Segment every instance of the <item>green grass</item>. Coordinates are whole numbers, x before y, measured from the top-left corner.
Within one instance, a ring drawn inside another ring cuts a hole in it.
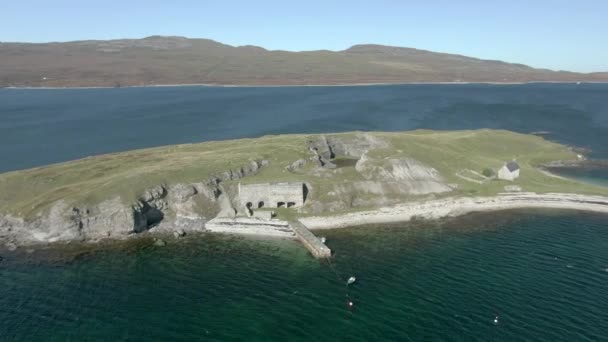
[[[313,186],[313,199],[324,201],[333,200],[329,194],[339,184],[346,185],[365,180],[356,172],[353,161],[343,160],[338,169],[324,171],[319,175],[311,161],[297,173],[287,171],[285,167],[298,159],[311,157],[306,142],[310,135],[281,135],[257,138],[171,146],[111,154],[0,175],[0,212],[30,218],[45,211],[56,201],[64,200],[69,204],[93,204],[119,196],[126,204],[134,201],[147,189],[160,184],[200,182],[227,170],[239,168],[252,160],[268,159],[271,163],[258,174],[240,180],[247,183],[293,181],[307,181]],[[568,147],[547,141],[540,137],[503,131],[491,130],[437,132],[421,131],[386,133],[369,133],[388,142],[391,147],[371,151],[370,155],[376,158],[392,158],[411,157],[437,169],[448,182],[459,185],[456,191],[444,195],[491,195],[504,191],[504,185],[519,184],[525,191],[542,192],[561,192],[608,195],[608,189],[575,181],[550,177],[537,170],[536,166],[550,161],[575,159],[576,155]],[[506,162],[515,158],[521,167],[521,177],[515,182],[491,181],[481,185],[454,176],[458,170],[468,169],[480,172],[486,168],[498,169]],[[361,133],[344,133],[335,135],[347,138]],[[403,196],[408,201],[412,196]]]
[[[576,154],[567,147],[556,143],[550,142],[536,136],[496,130],[478,130],[476,131],[463,131],[443,132],[417,131],[408,133],[388,134],[393,136],[392,143],[393,147],[385,151],[379,150],[374,152],[384,156],[396,157],[395,150],[402,150],[398,155],[411,157],[436,168],[448,181],[459,185],[458,192],[462,194],[491,195],[504,191],[504,185],[515,184],[520,185],[524,191],[542,192],[557,192],[599,194],[606,194],[608,189],[601,188],[571,180],[561,179],[548,176],[538,170],[538,166],[556,160],[576,160]],[[460,179],[454,175],[459,170],[467,169],[479,172],[486,168],[491,168],[497,171],[505,161],[516,159],[521,168],[521,177],[514,182],[500,181],[492,181],[482,184],[478,184]]]
[[[287,160],[300,154],[305,155],[306,151],[296,146],[305,146],[304,136],[277,137],[269,136],[259,139],[247,139],[172,146],[111,154],[21,171],[7,173],[0,175],[0,211],[24,217],[29,217],[45,210],[55,201],[62,199],[70,203],[94,204],[104,200],[119,197],[127,203],[133,201],[147,189],[160,184],[170,185],[175,183],[203,181],[230,169],[237,169],[252,160],[268,159],[273,164],[278,164],[279,160]]]
[[[575,81],[605,81],[608,77],[603,72],[591,75],[569,72],[557,72],[524,66],[436,52],[386,46],[362,45],[343,51],[305,51],[301,52],[273,51],[243,47],[233,47],[203,39],[185,39],[166,37],[150,37],[140,40],[98,41],[43,44],[3,43],[0,52],[0,86],[116,86],[166,84],[247,84],[251,85],[326,84],[429,82],[452,82],[457,81],[480,82]],[[178,48],[164,48],[167,46],[181,46]]]

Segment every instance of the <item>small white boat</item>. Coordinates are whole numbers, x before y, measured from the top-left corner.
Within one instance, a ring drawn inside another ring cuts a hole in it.
[[[325,237],[321,237],[320,240],[323,244],[324,243],[326,242],[326,238]]]
[[[353,284],[356,280],[357,279],[353,276],[351,276],[347,281],[347,285]]]

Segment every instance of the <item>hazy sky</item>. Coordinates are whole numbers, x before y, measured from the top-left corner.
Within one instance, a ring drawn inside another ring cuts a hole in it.
[[[257,45],[270,49],[299,50],[329,49],[340,50],[359,43],[373,43],[411,47],[521,63],[539,67],[580,71],[608,71],[608,0],[470,0],[448,0],[404,1],[390,0],[356,1],[307,0],[293,1],[236,0],[210,1],[180,0],[38,0],[0,0],[0,41],[46,42],[90,39],[139,38],[151,35],[176,35],[212,39],[232,45]]]

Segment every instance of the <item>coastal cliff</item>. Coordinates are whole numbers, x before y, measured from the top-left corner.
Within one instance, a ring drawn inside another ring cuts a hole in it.
[[[308,218],[313,229],[332,222],[331,217],[359,217],[356,213],[381,208],[377,215],[405,220],[416,214],[433,218],[468,211],[533,206],[532,202],[559,203],[552,207],[582,209],[605,205],[608,189],[552,176],[537,168],[552,161],[575,161],[578,155],[571,149],[535,136],[492,130],[446,132],[422,131],[388,133],[364,132],[318,135],[285,135],[228,141],[172,146],[113,154],[0,175],[0,242],[8,246],[42,243],[120,239],[151,233],[173,233],[182,235],[188,232],[205,231],[205,224],[213,218],[249,217],[252,211],[239,200],[239,184],[286,182],[301,182],[307,189],[304,205],[294,209],[280,208],[275,211],[280,219],[319,217],[323,219]],[[506,161],[515,160],[521,165],[521,177],[511,183],[483,175],[487,169],[498,170]],[[422,213],[405,215],[403,209],[397,214],[386,209],[429,202],[425,208],[434,208],[427,216]],[[519,206],[513,205],[513,198],[525,198]],[[428,206],[433,203],[441,203],[439,207]],[[575,197],[574,193],[591,197]],[[347,221],[356,224],[358,219]]]
[[[158,185],[146,190],[133,203],[127,203],[119,196],[95,204],[75,203],[69,206],[64,198],[54,202],[46,212],[39,213],[32,219],[26,219],[9,215],[0,216],[0,238],[14,244],[24,244],[42,242],[79,241],[98,241],[104,239],[123,239],[135,234],[152,231],[165,233],[175,231],[203,231],[206,222],[219,214],[234,213],[234,209],[227,198],[221,182],[237,180],[256,173],[268,163],[263,161],[253,161],[240,168],[223,172],[202,182],[186,184],[178,183],[170,186]]]

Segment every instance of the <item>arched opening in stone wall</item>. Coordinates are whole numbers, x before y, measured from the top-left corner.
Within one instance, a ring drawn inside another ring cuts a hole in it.
[[[287,208],[291,208],[291,207],[295,206],[295,202],[287,202]]]
[[[280,208],[285,207],[285,202],[278,202],[277,204],[277,208]]]
[[[309,191],[308,188],[304,182],[303,184],[303,190],[302,188],[303,192],[303,203],[305,203],[306,202]]]
[[[139,233],[154,227],[161,223],[164,218],[164,213],[160,210],[154,206],[151,206],[147,201],[141,201],[142,207],[140,211],[134,211],[133,215],[134,227],[134,232]]]
[[[259,201],[258,204],[258,208],[260,208],[264,207],[264,201]]]
[[[249,216],[253,215],[253,212],[251,208],[253,207],[253,206],[252,202],[247,202],[246,205],[246,207],[248,215]]]

